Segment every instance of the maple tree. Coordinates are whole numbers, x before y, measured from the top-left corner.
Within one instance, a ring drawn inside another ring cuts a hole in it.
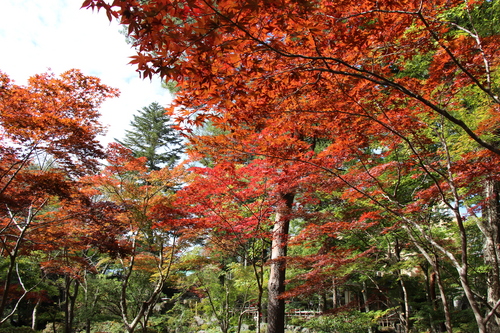
[[[87,0],[82,7],[104,9],[110,18],[117,17],[127,27],[138,53],[132,61],[145,78],[156,74],[180,84],[171,115],[196,126],[207,120],[224,131],[220,136],[192,140],[201,148],[209,147],[223,158],[239,156],[240,161],[257,154],[282,171],[292,164],[293,177],[310,186],[309,192],[338,193],[347,205],[366,201],[365,213],[347,220],[320,223],[332,227],[330,235],[335,238],[347,222],[361,224],[391,221],[391,226],[403,229],[437,274],[443,260],[454,267],[480,332],[498,332],[500,295],[498,267],[498,215],[497,166],[500,151],[497,145],[498,121],[498,32],[485,27],[489,21],[482,13],[494,10],[496,1],[428,1],[287,1],[241,2],[230,0],[212,2],[200,1],[154,1],[150,2]],[[470,232],[466,226],[472,220],[480,231],[489,275],[483,302],[471,282]],[[451,218],[457,230],[453,243],[435,236],[432,228],[444,218]],[[324,227],[315,230],[322,235],[328,234]],[[288,190],[281,195],[290,196],[296,192]],[[282,327],[270,329],[272,333],[282,331]]]
[[[178,253],[190,243],[189,232],[183,232],[190,227],[181,220],[182,213],[173,204],[175,196],[172,189],[182,183],[183,173],[182,167],[172,169],[166,168],[150,171],[148,170],[145,157],[135,158],[132,151],[118,144],[110,144],[107,156],[108,165],[98,174],[84,179],[94,187],[94,196],[102,197],[118,206],[116,218],[122,224],[125,231],[121,236],[123,244],[129,251],[117,253],[115,257],[110,259],[114,264],[115,269],[120,272],[119,303],[112,306],[117,306],[124,325],[127,332],[133,332],[139,324],[146,330],[148,320],[162,292],[163,288],[170,277]],[[142,276],[149,285],[144,295],[133,294],[132,279]],[[134,303],[130,298],[145,297]]]
[[[95,171],[104,153],[96,137],[103,133],[104,129],[98,121],[99,113],[98,109],[104,100],[118,95],[118,91],[103,84],[97,78],[83,75],[79,70],[70,70],[57,77],[52,74],[41,74],[31,77],[26,86],[15,85],[5,73],[0,73],[0,149],[2,156],[0,163],[0,247],[2,257],[8,258],[7,272],[2,282],[0,306],[1,324],[14,314],[19,304],[37,285],[28,286],[23,283],[17,270],[17,261],[20,256],[26,256],[38,249],[42,249],[60,236],[53,238],[50,229],[69,222],[72,216],[61,213],[58,217],[53,211],[56,205],[70,202],[77,197],[76,176]],[[20,296],[12,298],[9,295],[15,290],[20,290]]]
[[[268,258],[267,252],[270,245],[273,249],[272,254],[273,264],[275,275],[269,278],[273,283],[273,289],[284,288],[284,267],[283,262],[285,254],[280,252],[285,252],[284,239],[286,232],[282,229],[271,231],[271,222],[273,218],[278,221],[283,221],[285,225],[289,220],[289,216],[285,217],[281,215],[273,216],[277,206],[283,206],[281,195],[286,179],[277,172],[264,160],[255,160],[245,164],[233,164],[228,161],[206,168],[194,167],[190,169],[195,178],[184,188],[179,193],[179,198],[191,215],[202,234],[205,229],[206,237],[206,247],[213,258],[219,250],[232,257],[240,257],[243,264],[251,266],[258,292],[255,301],[259,321],[262,311],[262,300],[264,292],[264,265]],[[227,332],[229,317],[220,326]],[[283,244],[277,244],[275,240],[279,235]],[[284,306],[284,300],[280,300],[280,306]],[[220,264],[225,266],[230,263],[226,262]]]
[[[117,217],[122,210],[116,203],[99,201],[95,197],[95,191],[93,184],[89,184],[84,176],[75,186],[78,190],[72,200],[57,202],[45,215],[45,220],[53,222],[43,228],[37,229],[36,241],[38,248],[43,249],[44,253],[40,261],[40,269],[49,277],[45,280],[45,284],[58,290],[58,295],[52,297],[57,299],[57,307],[63,314],[63,332],[73,332],[75,328],[77,311],[79,306],[78,300],[82,292],[88,298],[88,276],[98,274],[100,260],[107,257],[126,256],[131,252],[128,244],[122,240],[129,230]],[[86,328],[90,331],[90,323],[86,321]]]
[[[360,4],[345,2],[293,2],[272,1],[245,5],[232,1],[218,1],[216,6],[204,1],[171,2],[167,1],[139,3],[132,1],[122,1],[86,0],[82,7],[105,9],[108,17],[119,17],[121,23],[128,26],[128,32],[138,50],[138,55],[131,61],[146,78],[158,73],[164,78],[177,80],[181,89],[177,97],[178,103],[186,107],[185,116],[192,113],[193,106],[209,112],[217,109],[219,117],[227,117],[227,121],[244,120],[266,112],[288,111],[300,114],[300,100],[309,95],[308,107],[304,111],[326,112],[334,110],[350,110],[339,106],[349,104],[357,92],[366,97],[359,100],[360,107],[374,102],[368,96],[384,96],[388,99],[380,105],[394,105],[406,97],[405,108],[407,112],[413,104],[417,110],[439,114],[458,126],[480,145],[495,152],[500,152],[484,137],[492,125],[482,121],[482,128],[476,129],[454,112],[451,105],[440,106],[440,99],[454,96],[465,86],[474,86],[493,102],[485,112],[487,116],[494,117],[498,98],[493,91],[497,36],[481,36],[453,22],[447,13],[455,9],[462,9],[463,2],[435,1],[378,2],[366,1]],[[427,64],[428,74],[421,78],[400,75],[413,63],[421,59],[422,55],[431,57]],[[439,87],[444,83],[451,84],[445,90],[435,95],[430,87]],[[470,12],[483,3],[465,4],[464,12]],[[315,102],[323,103],[322,107],[310,105]],[[325,103],[322,96],[328,96],[330,103]],[[342,97],[339,101],[332,102],[335,96]],[[460,33],[450,34],[455,29],[460,29]]]

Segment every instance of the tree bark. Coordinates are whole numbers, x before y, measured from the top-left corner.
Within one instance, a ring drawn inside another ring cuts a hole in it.
[[[252,266],[255,277],[257,284],[258,289],[257,304],[256,333],[260,333],[261,329],[262,302],[264,291],[264,273],[263,269],[265,260],[265,251],[263,245],[260,258],[260,266],[257,266],[256,260],[252,260]]]
[[[289,193],[282,196],[283,202],[278,208],[276,214],[272,237],[271,262],[269,282],[268,283],[268,333],[284,333],[285,329],[285,302],[280,296],[285,290],[286,257],[287,251],[287,244],[290,218],[290,214],[294,198],[294,194]]]
[[[337,285],[334,277],[332,280],[332,309],[336,309],[338,304],[337,289]]]
[[[368,288],[365,280],[362,283],[363,288],[361,293],[362,293],[363,302],[363,306],[366,313],[368,313],[370,310],[368,294]],[[368,329],[368,333],[373,333],[373,331],[372,327],[369,327]]]
[[[73,329],[74,314],[75,308],[75,304],[78,293],[79,287],[79,283],[77,280],[73,279],[67,275],[65,275],[64,306],[65,320],[65,324],[64,333],[72,333]],[[71,294],[71,286],[74,281],[74,285],[73,294]]]
[[[445,328],[447,333],[453,333],[452,323],[450,309],[448,301],[446,295],[442,279],[441,278],[441,274],[439,269],[438,260],[436,259],[435,273],[436,280],[439,290],[443,307],[445,318],[445,324],[444,322]]]
[[[36,303],[34,306],[32,313],[32,324],[31,326],[32,330],[36,330],[37,324],[37,313],[39,306],[41,302],[41,298],[38,298]]]
[[[486,180],[484,192],[486,200],[483,212],[483,220],[480,224],[480,229],[484,236],[484,243],[483,247],[484,261],[489,268],[487,276],[487,302],[492,309],[500,298],[500,280],[499,251],[498,246],[500,242],[499,226],[500,222],[500,210],[499,195],[500,185],[498,181],[492,180]],[[500,314],[497,310],[494,316],[486,323],[488,332],[495,333],[500,332]]]

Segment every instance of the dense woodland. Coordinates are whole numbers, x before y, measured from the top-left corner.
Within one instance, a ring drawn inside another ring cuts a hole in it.
[[[0,332],[242,332],[333,332],[337,333],[416,332],[500,333],[500,73],[500,2],[496,0],[390,0],[330,1],[276,0],[254,1],[220,0],[87,0],[81,5],[122,23],[137,54],[131,61],[142,77],[160,76],[175,97],[172,105],[151,104],[138,111],[124,137],[104,149],[96,138],[106,130],[99,122],[99,107],[106,99],[116,97],[120,92],[74,69],[60,75],[36,74],[22,87],[0,72]]]

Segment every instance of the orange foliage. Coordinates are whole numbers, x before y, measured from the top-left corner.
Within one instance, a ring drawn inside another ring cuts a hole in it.
[[[234,200],[220,193],[228,175],[237,175],[236,165],[223,167],[221,161],[243,164],[256,157],[277,171],[270,179],[286,193],[293,192],[299,204],[315,197],[327,197],[340,207],[358,205],[355,211],[335,219],[327,214],[308,215],[316,224],[305,229],[304,234],[309,239],[334,233],[335,228],[371,227],[383,222],[390,226],[403,222],[408,226],[417,228],[434,212],[445,207],[458,223],[462,223],[463,203],[484,191],[484,180],[498,180],[500,150],[490,134],[498,133],[500,98],[496,95],[493,74],[500,64],[500,36],[479,36],[460,28],[447,15],[465,3],[458,0],[297,1],[285,0],[253,1],[221,0],[213,2],[188,0],[138,1],[85,0],[83,7],[102,9],[126,26],[138,53],[132,60],[143,77],[158,75],[164,79],[177,81],[180,89],[171,111],[172,115],[189,126],[200,125],[209,120],[223,134],[194,137],[191,150],[193,157],[211,156],[218,165],[211,170],[201,170],[201,177],[194,182],[192,195],[206,206],[194,205],[199,222],[209,227],[224,228],[227,220],[245,234],[245,225],[256,226],[240,213],[235,217]],[[472,111],[466,106],[463,95],[473,91],[483,105]],[[241,191],[237,179],[232,177],[231,186]],[[423,66],[421,70],[412,69],[411,64],[417,62]],[[319,276],[311,273],[308,277],[311,281]],[[476,1],[469,6],[479,6],[483,1]],[[484,208],[483,201],[473,205]],[[479,210],[469,207],[470,214]]]

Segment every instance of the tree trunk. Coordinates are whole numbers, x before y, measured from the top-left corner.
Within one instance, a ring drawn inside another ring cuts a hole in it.
[[[445,291],[439,268],[437,258],[436,260],[435,275],[441,298],[441,300],[443,307],[445,318],[445,324],[444,322],[445,328],[447,333],[453,333],[453,332],[450,309],[448,301]]]
[[[319,307],[318,309],[320,313],[324,313],[326,311],[327,307],[327,297],[326,292],[323,291],[320,296],[320,302]]]
[[[36,330],[37,324],[37,311],[39,306],[41,302],[41,298],[38,298],[36,303],[34,306],[32,313],[32,322],[31,326],[32,330]]]
[[[403,300],[403,307],[404,311],[403,315],[404,331],[406,333],[410,332],[410,320],[409,322],[410,314],[410,308],[409,303],[408,292],[403,278],[400,273],[399,275],[400,283],[402,296]]]
[[[66,275],[65,278],[65,301],[64,305],[65,321],[65,326],[64,333],[72,333],[73,327],[74,316],[75,304],[78,293],[79,287],[79,282],[73,279]],[[73,282],[75,283],[74,287],[73,294],[71,294],[71,286]]]
[[[256,260],[252,260],[252,266],[255,277],[257,284],[258,289],[257,304],[256,332],[256,333],[260,333],[261,318],[262,312],[262,300],[264,292],[264,273],[263,268],[265,260],[266,255],[265,254],[264,245],[262,248],[260,259],[260,266],[257,266]]]
[[[13,311],[7,314],[3,313],[5,312],[8,301],[11,283],[14,272],[16,270],[17,258],[26,233],[32,222],[37,210],[30,206],[28,210],[28,215],[26,218],[24,225],[18,224],[17,223],[13,214],[11,214],[9,224],[13,229],[13,231],[9,231],[15,233],[17,228],[19,233],[15,242],[15,245],[10,249],[4,245],[2,250],[6,252],[9,258],[9,264],[7,270],[7,272],[3,286],[3,290],[1,294],[0,305],[0,325],[6,322],[14,313],[21,300],[27,295],[27,290],[24,290],[22,296],[17,298],[17,303],[14,307]],[[46,201],[40,206],[40,207],[44,206]],[[5,238],[1,241],[5,244]]]
[[[362,284],[363,288],[362,291],[363,304],[365,312],[367,312],[367,314],[370,310],[368,294],[368,288],[365,280]],[[368,329],[368,333],[372,333],[373,331],[372,327],[369,327]]]
[[[483,219],[480,225],[480,229],[484,236],[483,254],[485,263],[489,268],[487,276],[487,302],[492,309],[500,298],[500,278],[499,257],[500,229],[500,212],[499,193],[500,185],[498,181],[488,179],[485,183],[485,188],[484,192],[486,200],[483,212]],[[496,333],[500,332],[500,314],[497,310],[494,316],[486,323],[488,332],[492,333]]]
[[[91,333],[91,322],[90,318],[87,318],[85,322],[85,333]]]
[[[402,310],[403,308],[404,313],[400,317],[404,325],[404,331],[405,333],[409,332],[409,328],[410,309],[408,296],[408,292],[400,269],[397,272],[400,286],[401,290],[401,295],[403,303],[401,305]],[[394,249],[395,251],[395,255],[398,263],[402,261],[401,254],[403,247],[399,242],[398,238],[396,236],[395,241]]]
[[[282,196],[284,201],[278,208],[276,214],[272,237],[271,261],[269,282],[268,283],[268,333],[284,333],[285,329],[285,301],[279,297],[285,290],[286,257],[287,251],[287,242],[290,218],[290,214],[294,198],[294,194],[289,193]]]
[[[414,227],[418,232],[426,238],[434,248],[450,259],[455,269],[457,270],[462,288],[472,311],[478,327],[478,333],[498,333],[495,331],[491,332],[487,331],[485,318],[478,303],[477,298],[471,287],[468,274],[469,270],[467,244],[467,237],[461,216],[457,210],[455,215],[460,232],[461,242],[461,258],[462,262],[459,262],[455,256],[437,243],[417,224],[407,219],[406,221]],[[404,224],[403,227],[412,240],[413,244],[418,248],[420,252],[434,268],[438,267],[436,263],[436,259],[421,245],[420,241],[415,238],[413,232],[408,224]]]
[[[9,318],[11,317],[12,313],[11,313],[7,316],[4,317],[4,312],[6,307],[8,303],[8,294],[10,290],[10,285],[12,281],[12,275],[13,275],[16,263],[17,256],[17,252],[16,250],[15,255],[10,255],[9,253],[9,263],[4,283],[3,284],[3,288],[2,295],[0,303],[0,324],[4,322]]]
[[[370,311],[369,304],[368,293],[366,281],[363,281],[362,284],[363,288],[361,294],[362,292],[363,304],[363,305],[365,312],[369,312]]]

